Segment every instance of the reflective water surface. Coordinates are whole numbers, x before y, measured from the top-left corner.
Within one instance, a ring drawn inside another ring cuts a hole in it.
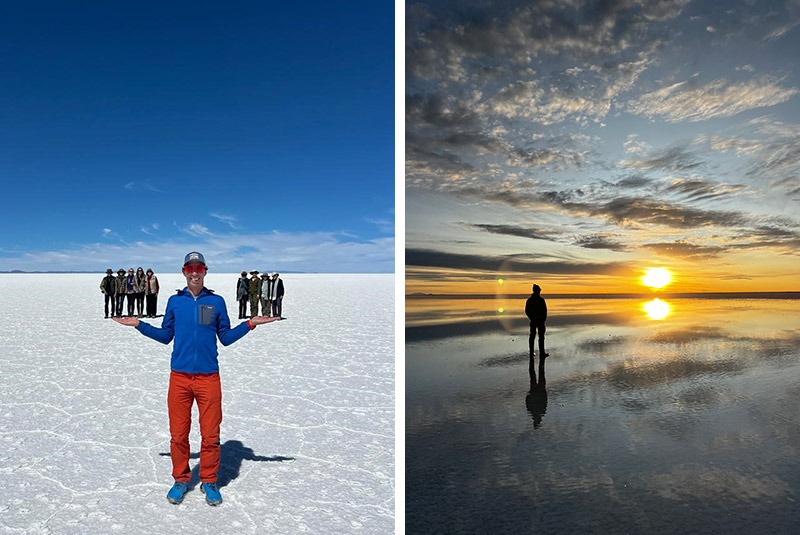
[[[407,299],[406,340],[406,533],[796,533],[800,515],[800,321],[800,299],[661,299],[655,305],[652,299],[548,299],[547,360],[528,359],[528,323],[522,314],[524,299]]]

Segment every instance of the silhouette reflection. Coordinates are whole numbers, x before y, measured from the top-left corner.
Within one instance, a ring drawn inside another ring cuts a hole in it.
[[[545,363],[546,357],[540,357],[538,368],[539,375],[537,379],[534,354],[530,352],[529,359],[530,389],[525,398],[525,405],[531,416],[533,421],[533,427],[538,429],[541,425],[542,417],[546,412],[548,399],[547,397],[545,371]]]

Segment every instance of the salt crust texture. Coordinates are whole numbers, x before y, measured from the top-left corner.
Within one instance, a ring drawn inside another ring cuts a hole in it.
[[[222,463],[219,478],[225,503],[215,508],[205,504],[195,469],[190,491],[181,505],[172,505],[164,498],[172,482],[166,402],[170,348],[103,317],[102,275],[72,274],[0,274],[0,363],[0,473],[4,495],[0,503],[0,532],[12,534],[160,533],[371,533],[383,535],[394,531],[394,275],[285,274],[284,321],[259,327],[231,346],[219,348],[223,390]],[[234,294],[237,274],[208,274],[205,285],[224,297],[234,326],[240,322]],[[182,275],[158,274],[162,288],[157,311],[162,315],[169,295],[186,285]],[[191,437],[192,453],[200,451],[196,406]],[[160,326],[161,318],[144,320]]]

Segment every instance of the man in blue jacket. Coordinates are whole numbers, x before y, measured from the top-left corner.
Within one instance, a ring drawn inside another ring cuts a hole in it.
[[[155,327],[134,317],[113,319],[120,324],[135,327],[140,333],[164,344],[174,341],[171,359],[171,371],[168,396],[168,408],[171,439],[170,448],[175,483],[168,493],[166,498],[175,505],[182,501],[187,491],[191,473],[189,468],[191,413],[193,402],[197,401],[201,433],[200,470],[201,488],[209,505],[218,505],[223,501],[216,482],[220,461],[221,389],[216,338],[226,347],[238,340],[258,325],[272,322],[281,318],[256,316],[232,329],[224,299],[203,286],[207,268],[203,255],[197,252],[189,252],[184,259],[183,273],[188,286],[169,298],[161,328]]]

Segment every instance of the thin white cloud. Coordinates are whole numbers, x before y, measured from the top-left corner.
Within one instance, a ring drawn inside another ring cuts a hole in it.
[[[394,221],[389,219],[379,218],[366,218],[365,220],[366,222],[376,226],[381,232],[386,233],[394,233],[395,229]]]
[[[237,217],[231,215],[223,214],[216,212],[211,212],[209,215],[214,218],[223,223],[227,225],[234,230],[240,228],[237,224]]]
[[[773,41],[781,38],[794,28],[798,26],[799,22],[794,21],[779,27],[769,33],[764,37],[764,41]]]
[[[150,191],[154,192],[163,193],[160,189],[148,182],[131,181],[124,185],[124,189],[131,191]]]
[[[119,243],[127,245],[127,243],[119,233],[110,228],[104,227],[101,232],[103,238],[107,240],[113,240]]]
[[[653,149],[649,144],[638,139],[638,134],[630,134],[624,143],[624,147],[627,153],[640,156],[649,152]]]
[[[140,227],[141,232],[142,232],[150,236],[155,236],[157,231],[159,230],[159,225],[158,223],[154,223],[148,226],[144,226]]]
[[[719,117],[729,117],[745,111],[781,104],[800,92],[797,88],[780,87],[778,80],[767,76],[747,82],[735,83],[724,80],[716,80],[701,86],[695,86],[687,82],[680,82],[644,95],[629,104],[629,111],[654,119],[661,118],[673,123],[685,121],[696,122]]]
[[[261,269],[286,271],[332,273],[394,272],[394,236],[363,241],[332,232],[287,233],[279,232],[269,233],[202,235],[189,240],[171,240],[158,243],[138,242],[126,244],[93,243],[78,247],[58,250],[18,253],[0,258],[0,271],[13,270],[38,270],[45,264],[56,266],[61,270],[90,271],[103,271],[109,264],[132,265],[148,264],[158,271],[174,270],[186,252],[193,250],[201,251],[214,271],[220,273],[234,273],[257,266]]]
[[[201,224],[197,223],[193,223],[184,229],[184,231],[192,235],[197,236],[212,236],[212,233],[210,233],[208,228]]]

